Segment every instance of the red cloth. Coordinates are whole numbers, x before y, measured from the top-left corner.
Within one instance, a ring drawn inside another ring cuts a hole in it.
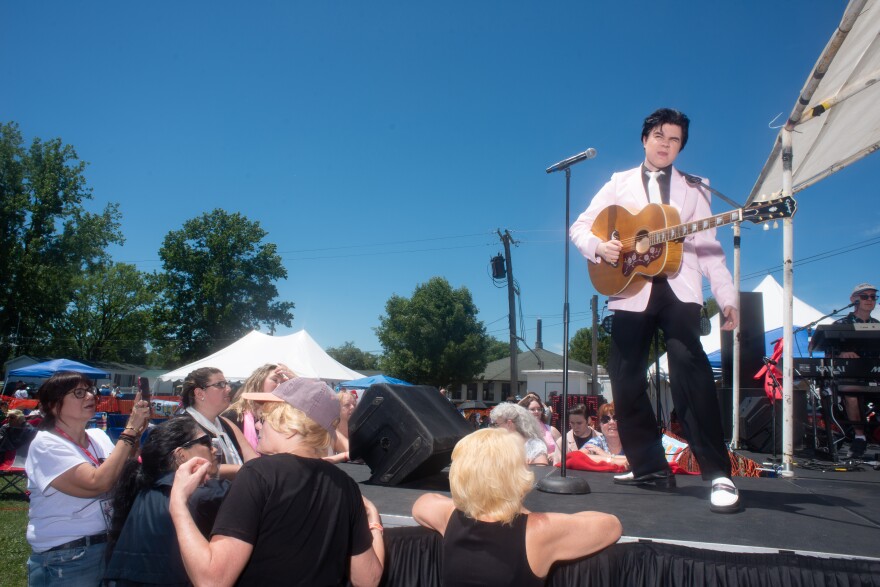
[[[626,472],[627,469],[622,465],[604,462],[596,462],[587,455],[580,451],[574,451],[567,454],[566,461],[567,468],[578,470],[598,472],[610,472],[617,473]],[[561,463],[558,463],[554,466],[561,467]]]
[[[754,379],[759,379],[764,378],[764,390],[768,398],[773,399],[775,390],[775,399],[782,399],[782,393],[781,388],[774,389],[773,381],[771,377],[771,373],[775,374],[777,381],[781,383],[783,375],[779,370],[777,366],[781,359],[783,351],[783,339],[781,338],[776,341],[771,359],[778,364],[766,364],[754,375]]]

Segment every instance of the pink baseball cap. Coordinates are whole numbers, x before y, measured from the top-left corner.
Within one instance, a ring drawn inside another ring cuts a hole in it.
[[[251,401],[266,402],[285,402],[304,413],[330,433],[335,433],[335,425],[338,421],[340,416],[340,404],[331,388],[321,380],[302,377],[296,377],[280,384],[271,393],[243,393],[242,397]]]

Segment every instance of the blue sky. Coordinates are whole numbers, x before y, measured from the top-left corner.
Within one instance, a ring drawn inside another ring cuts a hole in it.
[[[26,139],[59,137],[76,147],[94,193],[93,210],[111,201],[121,203],[125,245],[112,250],[114,258],[148,271],[161,269],[157,253],[165,233],[218,206],[259,221],[277,245],[290,277],[278,285],[282,298],[296,303],[292,332],[305,327],[324,348],[352,341],[366,351],[382,350],[373,331],[391,294],[409,296],[417,285],[437,275],[470,290],[489,333],[507,340],[507,295],[489,277],[489,259],[503,249],[495,229],[509,229],[519,244],[513,249],[513,271],[521,289],[526,338],[533,345],[536,318],[543,318],[545,347],[562,349],[564,175],[543,173],[550,164],[592,146],[599,156],[572,169],[572,220],[613,172],[641,162],[640,121],[658,106],[678,107],[692,118],[690,141],[677,162],[679,168],[709,177],[714,187],[743,203],[775,140],[774,118],[785,119],[814,63],[844,13],[844,1],[806,0],[799,2],[414,2],[3,2],[0,6],[0,64],[4,73],[0,120],[18,122]],[[854,283],[879,280],[876,258],[880,239],[880,214],[875,203],[880,159],[876,154],[800,194],[795,226],[795,294],[824,312],[845,305]],[[743,290],[750,290],[771,270],[781,282],[782,231],[745,227],[743,241]],[[590,286],[583,259],[572,247],[571,284],[572,333],[589,323]],[[718,235],[730,255],[732,235],[727,227]],[[852,244],[863,248],[805,262]],[[716,214],[729,208],[716,199]]]

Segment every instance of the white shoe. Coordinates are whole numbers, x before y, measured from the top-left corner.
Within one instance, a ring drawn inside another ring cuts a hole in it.
[[[736,487],[730,479],[726,478],[717,478],[712,481],[712,486],[710,498],[710,511],[718,513],[734,513],[740,510],[739,496]]]

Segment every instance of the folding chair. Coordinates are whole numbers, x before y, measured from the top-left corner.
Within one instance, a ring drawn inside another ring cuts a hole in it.
[[[29,493],[26,489],[27,482],[27,478],[24,467],[27,449],[27,444],[17,451],[13,450],[8,450],[2,453],[3,457],[2,462],[0,462],[0,493],[6,493],[9,488],[13,489],[15,493],[29,499]],[[24,481],[20,485],[19,481]]]

